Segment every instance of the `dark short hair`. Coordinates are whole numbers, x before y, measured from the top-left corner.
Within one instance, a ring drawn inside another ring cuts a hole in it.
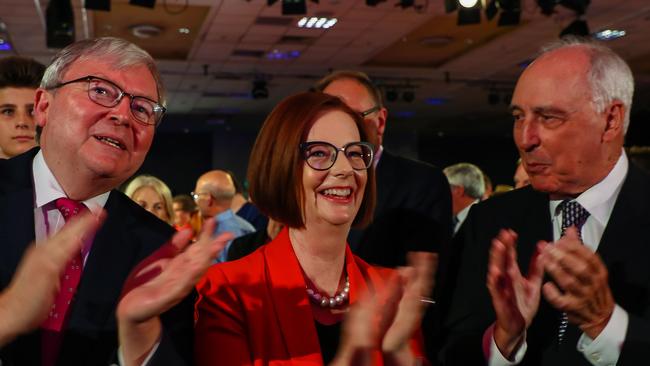
[[[308,133],[315,121],[325,113],[336,110],[348,114],[354,121],[358,129],[362,141],[368,141],[367,127],[361,116],[337,97],[318,92],[304,92],[284,99],[276,106],[266,119],[258,135],[252,150],[248,167],[249,193],[254,204],[267,216],[290,227],[302,229],[305,225],[303,217],[304,209],[304,198],[302,180],[304,164],[299,145],[306,140]],[[367,171],[368,178],[362,202],[352,225],[359,227],[365,225],[371,221],[375,203],[375,175],[374,164]]]
[[[45,66],[33,59],[19,56],[11,56],[0,59],[0,88],[7,88],[11,87],[18,88],[30,88],[34,89],[38,88],[45,70]]]
[[[335,81],[340,80],[347,79],[355,81],[366,88],[370,96],[379,107],[384,107],[384,105],[381,91],[372,81],[367,74],[359,71],[347,70],[338,70],[327,75],[317,82],[313,87],[313,91],[323,91],[330,84]]]
[[[181,205],[181,209],[186,212],[191,213],[195,211],[196,209],[196,205],[194,201],[190,196],[186,195],[178,195],[173,198],[173,203],[178,203]]]

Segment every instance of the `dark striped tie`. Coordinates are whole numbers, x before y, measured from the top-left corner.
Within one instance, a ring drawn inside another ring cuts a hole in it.
[[[562,212],[562,216],[561,235],[564,236],[566,229],[572,226],[576,227],[579,236],[582,241],[581,230],[582,226],[583,226],[590,214],[588,211],[577,202],[572,200],[564,200],[559,207]],[[560,317],[560,320],[558,332],[558,345],[562,345],[568,325],[568,319],[567,314],[563,312]]]

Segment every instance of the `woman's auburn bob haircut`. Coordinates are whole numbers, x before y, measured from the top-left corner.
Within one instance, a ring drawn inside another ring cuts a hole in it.
[[[353,110],[337,97],[318,92],[303,92],[284,99],[273,109],[266,119],[258,135],[252,150],[248,167],[249,194],[253,202],[265,215],[291,228],[304,228],[304,198],[302,179],[305,164],[299,145],[306,140],[308,134],[315,121],[325,114],[332,111],[340,111],[348,114],[357,126],[362,141],[368,141],[367,127],[361,115]],[[367,171],[367,181],[361,205],[353,222],[354,227],[363,227],[371,221],[375,205],[375,169],[373,163]]]

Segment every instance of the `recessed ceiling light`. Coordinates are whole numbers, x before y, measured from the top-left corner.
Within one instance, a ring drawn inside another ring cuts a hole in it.
[[[596,39],[604,41],[614,40],[615,39],[620,38],[626,35],[626,31],[624,30],[606,29],[601,31],[597,32],[593,35]]]
[[[339,21],[335,18],[319,17],[303,17],[298,21],[297,26],[301,28],[327,29],[331,28]]]
[[[140,24],[131,26],[131,30],[133,35],[139,38],[146,39],[159,36],[163,31],[163,29],[157,26],[152,25],[148,24]]]

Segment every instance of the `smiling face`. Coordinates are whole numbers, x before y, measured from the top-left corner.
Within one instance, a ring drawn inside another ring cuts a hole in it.
[[[584,51],[576,47],[557,50],[543,56],[528,67],[520,78],[514,91],[511,108],[514,119],[514,138],[525,168],[535,189],[559,197],[574,196],[583,192],[604,178],[614,165],[620,153],[623,139],[621,106],[620,102],[614,102],[602,112],[595,111],[591,100],[592,96],[591,89],[586,76],[590,62],[588,56]]]
[[[87,82],[77,82],[52,90],[38,89],[35,116],[37,124],[43,128],[40,142],[47,164],[62,185],[74,178],[88,180],[103,180],[109,188],[118,186],[140,167],[151,145],[154,133],[154,126],[141,124],[134,118],[129,106],[130,98],[125,96],[115,107],[104,107],[88,99]],[[158,100],[155,80],[147,67],[143,65],[139,65],[119,70],[114,68],[110,60],[100,60],[96,58],[84,58],[73,62],[60,81],[64,82],[90,75],[100,77],[111,81],[128,93],[147,97],[153,100]]]
[[[313,224],[328,223],[332,225],[351,225],[361,205],[367,180],[367,170],[353,170],[344,153],[340,152],[334,164],[330,169],[323,171],[314,170],[304,163],[302,178],[304,197],[304,221],[306,226]],[[324,141],[340,148],[351,142],[360,142],[360,135],[354,120],[346,113],[335,110],[326,113],[316,120],[308,133],[306,142],[315,141]]]
[[[17,88],[9,87],[0,89],[0,157],[5,158],[9,158],[22,153],[28,150],[36,145],[35,138],[35,127],[33,119],[33,114],[35,93],[35,89],[29,88]]]

